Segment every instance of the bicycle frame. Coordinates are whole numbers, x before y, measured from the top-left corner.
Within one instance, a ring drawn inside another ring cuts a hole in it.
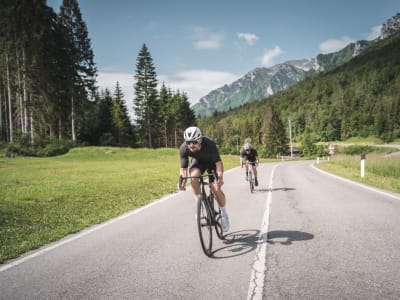
[[[254,191],[255,181],[255,177],[253,169],[253,164],[257,164],[256,163],[255,161],[247,161],[248,171],[248,179],[250,186],[250,190],[252,194]]]

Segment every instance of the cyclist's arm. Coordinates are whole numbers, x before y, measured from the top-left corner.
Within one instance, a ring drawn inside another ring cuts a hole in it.
[[[180,169],[179,176],[182,177],[187,177],[188,175],[188,170],[187,172],[189,162],[189,158],[187,153],[186,150],[186,145],[184,144],[183,143],[180,147],[179,151],[180,163]],[[185,190],[186,182],[186,180],[179,180],[178,185],[178,189],[181,190]]]
[[[184,190],[182,191],[186,190],[186,179],[181,180],[183,181],[180,180],[178,184],[178,189],[180,190]],[[180,178],[183,177],[187,177],[188,175],[187,168],[180,168]]]

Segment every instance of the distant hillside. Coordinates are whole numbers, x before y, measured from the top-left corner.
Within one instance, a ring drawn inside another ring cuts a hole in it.
[[[222,87],[212,91],[208,94],[200,99],[192,108],[196,115],[204,116],[213,114],[215,111],[222,112],[238,107],[244,104],[260,100],[272,95],[298,82],[305,77],[308,71],[312,70],[317,71],[319,67],[315,59],[306,59],[302,60],[292,61],[276,65],[270,68],[257,68],[249,72],[244,76],[231,84]]]
[[[270,68],[257,68],[247,73],[246,75],[234,82],[212,91],[200,99],[192,108],[196,115],[203,116],[211,115],[216,112],[224,112],[242,105],[248,103],[261,100],[287,88],[297,83],[301,80],[307,77],[312,76],[321,71],[331,71],[354,58],[370,47],[370,46],[400,30],[400,12],[389,19],[383,24],[380,37],[373,41],[358,41],[349,45],[337,52],[326,54],[320,54],[315,58],[295,60],[276,65]]]
[[[213,117],[201,118],[197,121],[206,134],[215,138],[224,151],[235,153],[237,141],[241,143],[247,138],[251,139],[253,144],[262,151],[268,148],[267,137],[270,130],[270,112],[275,110],[285,127],[291,119],[293,138],[299,142],[314,141],[334,141],[345,140],[351,137],[377,137],[388,143],[400,137],[400,32],[382,40],[378,40],[361,53],[332,71],[322,73],[314,77],[303,80],[297,84],[267,98],[224,113],[220,113]]]

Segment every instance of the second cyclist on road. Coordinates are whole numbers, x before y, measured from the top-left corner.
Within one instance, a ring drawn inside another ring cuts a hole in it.
[[[243,149],[240,154],[240,163],[242,167],[245,166],[245,175],[247,181],[248,179],[248,175],[249,165],[251,162],[251,166],[255,177],[255,186],[258,186],[257,169],[257,168],[259,161],[257,150],[252,147],[250,143],[245,143]]]

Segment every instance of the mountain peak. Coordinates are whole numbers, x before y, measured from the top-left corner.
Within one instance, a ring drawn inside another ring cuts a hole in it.
[[[383,39],[399,31],[400,31],[400,13],[397,13],[396,15],[390,18],[382,25],[380,39]]]

